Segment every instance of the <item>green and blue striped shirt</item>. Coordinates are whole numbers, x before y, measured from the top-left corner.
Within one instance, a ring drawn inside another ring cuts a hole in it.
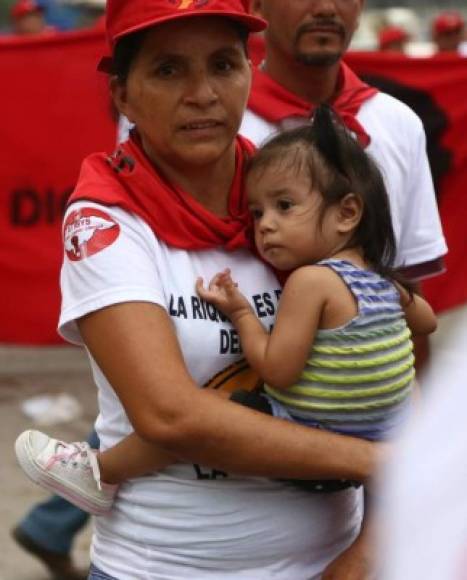
[[[286,390],[277,390],[266,385],[265,390],[273,400],[283,406],[288,415],[299,422],[369,439],[382,439],[399,424],[403,415],[402,411],[408,407],[410,393],[415,375],[413,349],[410,332],[401,307],[399,293],[393,283],[374,272],[357,268],[348,261],[332,260],[319,261],[319,265],[330,267],[340,276],[354,296],[358,305],[358,315],[343,327],[318,330],[308,359],[298,382]]]

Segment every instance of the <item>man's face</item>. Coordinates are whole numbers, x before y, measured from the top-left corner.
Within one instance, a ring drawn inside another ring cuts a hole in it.
[[[42,11],[38,11],[32,12],[25,15],[20,18],[17,18],[14,23],[14,32],[19,35],[30,35],[41,34],[45,30],[46,25]]]
[[[363,8],[364,0],[258,0],[253,3],[253,7],[260,12],[270,25],[265,33],[267,42],[274,48],[302,63],[311,65],[328,66],[337,62],[346,50],[359,23],[359,17]]]
[[[458,29],[444,32],[437,35],[435,39],[435,43],[437,44],[438,51],[443,52],[456,52],[459,50],[459,46],[463,40],[464,34],[464,30],[461,28]]]

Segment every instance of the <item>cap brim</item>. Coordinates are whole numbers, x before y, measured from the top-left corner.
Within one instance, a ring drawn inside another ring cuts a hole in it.
[[[264,30],[267,26],[267,21],[259,17],[245,14],[245,16],[236,12],[231,12],[210,10],[196,10],[168,16],[147,21],[139,25],[129,28],[114,36],[113,40],[113,44],[121,38],[128,35],[156,25],[175,20],[186,18],[208,16],[214,16],[223,17],[237,22],[245,26],[251,32],[259,32]],[[108,55],[101,58],[97,66],[97,71],[112,75],[113,69],[113,62],[111,56]]]
[[[244,15],[237,12],[232,12],[216,10],[194,10],[192,11],[185,11],[178,14],[172,14],[165,17],[159,17],[131,27],[114,36],[113,43],[123,36],[160,24],[171,21],[187,18],[209,16],[215,16],[225,18],[236,21],[243,25],[251,32],[259,32],[263,30],[267,27],[267,21],[259,17],[247,14]]]

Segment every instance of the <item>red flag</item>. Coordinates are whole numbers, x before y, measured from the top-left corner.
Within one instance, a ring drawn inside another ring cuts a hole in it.
[[[105,76],[95,72],[100,57],[107,49],[102,31],[85,31],[34,39],[0,38],[0,67],[4,80],[0,94],[3,114],[0,129],[2,160],[0,166],[0,343],[51,344],[60,340],[55,330],[60,303],[58,278],[62,258],[61,221],[63,206],[76,181],[82,159],[93,151],[110,151],[114,148],[115,128],[111,115]],[[430,59],[411,59],[398,56],[369,54],[348,54],[347,61],[358,74],[379,78],[381,88],[408,102],[424,120],[429,140],[429,150],[439,195],[442,219],[450,250],[447,259],[448,273],[427,282],[424,290],[437,311],[464,303],[467,299],[467,236],[466,232],[467,150],[467,61],[452,55]]]
[[[439,312],[467,302],[467,59],[453,54],[438,55],[432,58],[413,58],[400,55],[373,53],[348,53],[346,60],[353,70],[369,83],[409,104],[421,118],[424,124],[428,141],[428,153],[435,183],[443,227],[449,250],[446,259],[446,273],[426,281],[424,285],[424,293],[435,309]]]
[[[5,37],[0,40],[0,68],[3,80],[0,93],[2,116],[0,127],[1,154],[0,179],[0,343],[43,344],[61,342],[55,329],[58,319],[60,302],[59,287],[59,270],[62,259],[61,224],[64,205],[76,181],[82,159],[95,150],[113,150],[116,130],[112,119],[105,77],[96,72],[97,62],[106,49],[103,31],[81,31],[33,39]]]

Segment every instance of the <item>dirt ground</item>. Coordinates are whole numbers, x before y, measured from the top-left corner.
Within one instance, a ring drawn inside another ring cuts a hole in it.
[[[84,352],[80,349],[72,347],[42,348],[17,348],[0,346],[0,455],[2,462],[0,469],[0,512],[1,516],[0,537],[0,580],[48,580],[47,572],[38,561],[20,549],[10,537],[10,530],[34,503],[47,497],[47,493],[29,481],[17,465],[13,447],[17,435],[27,428],[38,428],[36,424],[22,412],[21,405],[25,400],[38,395],[55,395],[66,392],[79,400],[83,411],[80,418],[43,429],[52,435],[69,441],[85,439],[90,430],[96,414],[96,402],[95,391]],[[465,354],[467,347],[467,306],[441,317],[438,330],[432,340],[432,358],[434,362],[441,357],[448,358],[451,364],[466,365]],[[85,566],[89,563],[89,548],[91,529],[89,524],[76,539],[73,556],[80,565]],[[458,333],[461,328],[461,341]]]
[[[27,428],[38,428],[36,424],[21,411],[21,402],[38,395],[56,395],[67,392],[78,400],[82,408],[82,416],[69,422],[42,428],[49,434],[71,441],[85,438],[90,430],[96,415],[95,389],[88,368],[87,360],[82,349],[70,347],[46,348],[16,348],[0,347],[0,440],[2,464],[0,468],[0,511],[1,515],[0,536],[0,580],[48,580],[47,570],[35,559],[19,548],[10,536],[10,530],[35,502],[46,498],[49,494],[28,480],[17,464],[13,446],[17,435]],[[89,563],[89,548],[91,529],[89,523],[76,540],[73,553],[77,562],[84,567]]]

